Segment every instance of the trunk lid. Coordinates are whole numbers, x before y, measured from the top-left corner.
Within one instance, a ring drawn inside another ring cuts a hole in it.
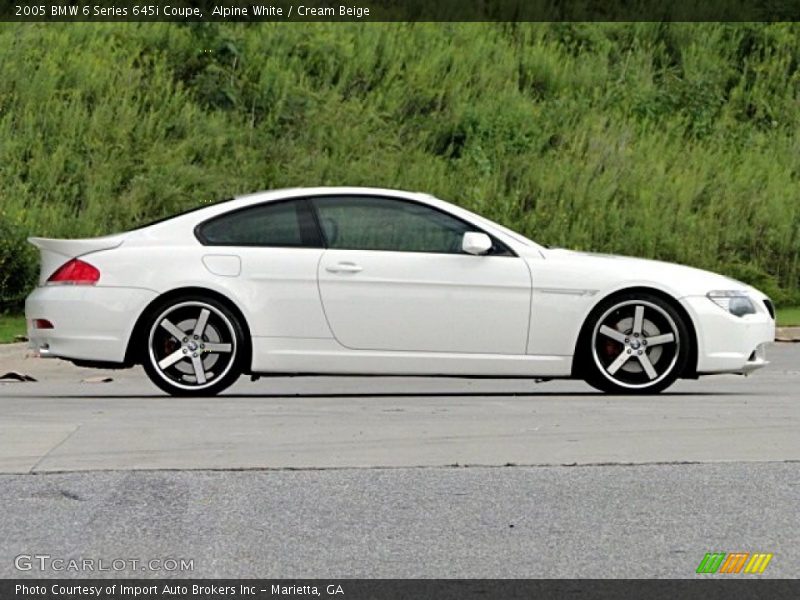
[[[104,237],[80,239],[57,239],[30,237],[28,242],[40,249],[40,267],[39,284],[43,285],[52,274],[67,261],[73,258],[79,257],[99,251],[112,249],[120,246],[124,241],[126,234],[122,233]]]

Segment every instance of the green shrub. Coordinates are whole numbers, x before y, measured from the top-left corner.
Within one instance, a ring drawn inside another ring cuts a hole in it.
[[[35,253],[32,246],[27,243],[22,221],[19,217],[12,217],[0,209],[0,315],[9,312],[18,312],[22,306],[26,295],[35,282],[36,271],[35,266]]]
[[[51,24],[12,25],[0,29],[0,206],[20,221],[11,228],[44,236],[78,237],[120,231],[208,200],[268,188],[329,184],[370,185],[428,191],[494,218],[542,243],[665,259],[716,270],[760,286],[785,302],[800,295],[800,24],[530,23],[346,24]],[[0,261],[20,262],[16,248],[0,249]],[[31,278],[14,274],[15,287]]]

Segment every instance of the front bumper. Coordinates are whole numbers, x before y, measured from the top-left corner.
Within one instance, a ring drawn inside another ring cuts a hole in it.
[[[137,319],[145,308],[156,296],[155,292],[138,288],[59,285],[37,287],[26,299],[25,312],[28,328],[29,345],[43,357],[53,357],[78,360],[113,363],[124,363],[129,338]],[[46,319],[54,325],[52,329],[35,329],[33,321],[37,319]]]
[[[775,322],[763,302],[764,297],[752,297],[757,313],[738,317],[723,310],[704,296],[691,296],[681,300],[694,321],[698,340],[697,374],[728,373],[747,374],[768,364],[765,354],[765,346],[775,340]]]

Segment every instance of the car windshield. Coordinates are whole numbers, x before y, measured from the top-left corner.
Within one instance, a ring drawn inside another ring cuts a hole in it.
[[[522,235],[504,226],[498,224],[496,227],[503,231],[506,234],[513,238],[517,241],[527,246],[536,247],[537,245],[536,243]]]
[[[541,246],[532,240],[498,223],[491,221],[476,213],[467,209],[461,209],[464,210],[468,213],[476,220],[487,224],[496,229],[498,229],[516,241],[526,246],[536,248]]]

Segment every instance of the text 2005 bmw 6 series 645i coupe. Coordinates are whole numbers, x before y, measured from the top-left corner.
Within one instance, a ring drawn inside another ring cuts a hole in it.
[[[750,286],[713,273],[662,262],[545,248],[491,221],[429,195],[380,189],[352,188],[314,188],[265,192],[211,205],[129,232],[96,239],[62,240],[31,238],[41,251],[41,282],[26,300],[31,345],[44,356],[64,358],[82,366],[130,366],[140,362],[155,385],[174,395],[212,395],[226,389],[242,374],[359,374],[555,378],[582,378],[601,390],[619,393],[650,393],[664,390],[677,379],[717,373],[747,373],[766,364],[763,347],[774,338],[774,307],[765,295]]]

